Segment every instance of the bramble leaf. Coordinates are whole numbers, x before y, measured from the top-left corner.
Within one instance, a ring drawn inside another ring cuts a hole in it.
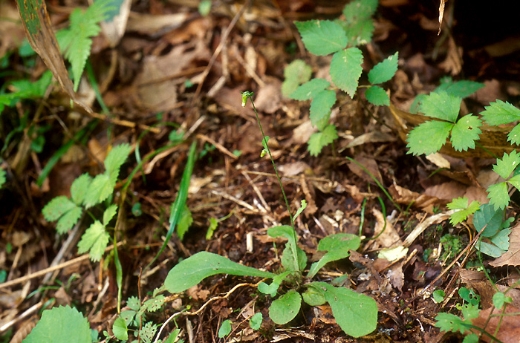
[[[336,52],[346,47],[347,43],[347,37],[342,27],[338,24],[332,21],[326,20],[309,20],[311,21],[300,22],[296,21],[295,24],[302,38],[303,42],[308,51],[315,55],[322,56]]]
[[[310,110],[310,117],[311,123],[315,126],[320,130],[324,129],[328,123],[332,107],[336,101],[336,93],[331,90],[323,90],[317,94],[314,98],[311,103]]]
[[[358,86],[358,81],[362,71],[363,56],[361,50],[355,47],[353,47],[338,52],[334,54],[330,65],[330,73],[332,81],[337,87],[346,92],[349,96],[353,98]]]
[[[497,102],[493,102],[488,106],[486,106],[484,111],[480,113],[487,124],[494,126],[509,123],[520,120],[520,110],[511,104],[507,102],[500,100],[495,101]]]
[[[335,125],[327,125],[323,130],[323,131],[312,134],[308,142],[308,150],[312,156],[317,156],[325,146],[332,143],[335,139],[339,138],[338,137]]]
[[[395,74],[397,70],[398,62],[398,52],[394,53],[396,54],[390,56],[386,59],[374,66],[372,70],[368,74],[368,79],[371,84],[378,84],[383,83],[390,80]]]
[[[377,106],[387,106],[390,104],[390,100],[388,95],[385,91],[384,89],[379,86],[370,86],[366,91],[365,96],[369,102]]]
[[[115,184],[111,184],[109,176],[106,173],[97,175],[92,181],[85,197],[84,205],[87,208],[91,207],[100,203],[109,197],[113,192]]]
[[[294,92],[290,94],[290,98],[295,100],[299,100],[303,101],[315,98],[318,94],[331,85],[327,80],[320,78],[315,78],[299,86]]]
[[[458,120],[454,126],[451,132],[451,141],[453,146],[456,151],[465,151],[469,148],[474,149],[475,147],[475,141],[478,140],[481,133],[480,127],[482,123],[480,119],[475,116],[471,115],[466,115]]]
[[[96,262],[100,260],[108,243],[110,236],[105,230],[105,228],[100,221],[96,220],[84,233],[81,240],[78,244],[78,253],[84,253],[90,250],[90,257],[92,261]]]
[[[343,25],[347,36],[349,45],[358,45],[365,44],[371,40],[374,29],[374,24],[370,17],[376,12],[378,4],[378,0],[354,0],[344,7],[343,13],[345,17],[345,24]]]
[[[439,151],[446,141],[454,124],[446,122],[432,120],[421,124],[416,127],[408,134],[407,141],[408,142],[407,146],[409,154],[418,155],[423,154],[428,155]]]
[[[509,154],[505,153],[501,159],[497,159],[497,163],[493,166],[493,170],[503,178],[507,179],[519,164],[520,162],[520,153],[516,152],[517,151],[513,151]]]
[[[420,111],[426,115],[432,117],[448,121],[454,123],[456,122],[459,113],[461,101],[461,98],[454,96],[449,94],[444,91],[431,93],[422,100],[420,107]]]

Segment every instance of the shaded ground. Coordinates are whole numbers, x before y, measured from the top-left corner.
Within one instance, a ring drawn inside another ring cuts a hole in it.
[[[28,333],[38,318],[37,313],[20,318],[30,306],[51,300],[54,304],[72,304],[83,312],[97,331],[110,330],[117,313],[114,263],[92,263],[86,259],[62,266],[77,256],[76,244],[84,228],[82,224],[69,236],[56,236],[54,224],[45,222],[40,210],[54,196],[68,194],[72,181],[83,172],[98,173],[109,145],[126,142],[138,145],[141,157],[168,144],[171,130],[189,132],[187,142],[169,149],[147,163],[132,181],[125,205],[125,217],[119,252],[124,272],[123,300],[135,295],[143,299],[162,284],[170,268],[181,259],[202,250],[211,251],[247,265],[274,271],[279,270],[283,241],[274,244],[265,229],[290,220],[269,159],[260,157],[261,137],[251,108],[241,108],[240,91],[252,90],[277,163],[283,175],[285,191],[295,210],[303,198],[310,205],[296,223],[301,245],[311,260],[316,257],[317,240],[336,232],[361,233],[366,239],[358,253],[353,253],[350,260],[330,265],[317,279],[327,281],[348,271],[352,288],[375,298],[380,310],[377,330],[370,336],[355,340],[348,338],[335,323],[328,307],[304,308],[295,321],[284,327],[276,327],[268,318],[269,299],[256,294],[253,279],[224,276],[210,278],[188,293],[172,297],[163,310],[151,316],[156,323],[164,323],[171,314],[189,305],[197,314],[180,316],[177,322],[187,342],[217,342],[219,324],[228,317],[236,324],[230,337],[255,342],[277,341],[294,342],[421,342],[460,341],[461,337],[441,334],[433,321],[438,312],[456,312],[457,289],[463,282],[483,292],[488,289],[456,266],[448,269],[452,260],[470,241],[471,228],[449,225],[444,205],[454,197],[471,193],[474,199],[485,197],[485,188],[475,180],[491,163],[473,158],[451,160],[453,173],[444,176],[434,172],[439,168],[425,158],[409,156],[388,108],[374,108],[361,98],[340,98],[339,110],[334,114],[340,138],[315,158],[307,154],[309,104],[283,99],[280,92],[284,66],[296,58],[307,60],[316,75],[325,71],[329,60],[306,54],[291,21],[338,16],[344,4],[300,1],[290,3],[257,2],[232,26],[241,4],[224,2],[215,5],[208,17],[200,17],[195,4],[173,1],[135,2],[124,37],[114,50],[101,38],[94,40],[92,64],[106,104],[117,118],[158,128],[157,134],[101,121],[84,143],[75,145],[56,166],[41,188],[35,182],[42,168],[61,145],[91,119],[68,108],[68,100],[56,91],[43,101],[38,127],[46,126],[44,150],[39,154],[23,148],[23,130],[7,141],[7,135],[18,127],[24,113],[34,113],[41,102],[28,103],[2,113],[3,158],[9,163],[9,185],[1,191],[1,218],[0,267],[12,281],[48,267],[63,246],[68,247],[59,258],[57,272],[45,280],[50,285],[29,296],[45,283],[41,276],[0,290],[1,325],[21,319],[6,327],[17,339]],[[363,48],[367,69],[399,50],[399,72],[388,85],[393,105],[406,109],[417,94],[432,91],[444,75],[483,82],[487,85],[464,103],[469,112],[476,113],[491,101],[502,99],[516,104],[520,91],[516,27],[507,10],[461,1],[447,5],[447,25],[438,37],[438,3],[434,1],[382,1],[376,19],[374,41]],[[195,139],[202,154],[195,165],[188,202],[194,221],[182,242],[176,236],[153,269],[140,276],[140,271],[156,255],[168,228],[169,209],[177,193],[189,145]],[[376,258],[380,248],[404,241],[419,224],[435,215],[439,215],[409,247],[408,256],[392,265]],[[10,68],[2,82],[19,77],[37,78],[46,68],[38,58],[29,70],[15,51],[6,59]],[[76,5],[50,1],[49,8],[54,25],[61,25]],[[368,175],[345,157],[352,157],[364,166],[391,192],[392,202]],[[253,310],[263,312],[264,322],[260,331],[249,330],[248,320]],[[435,304],[424,287],[443,289],[449,297],[445,303]],[[210,218],[221,219],[211,239],[205,239]],[[121,178],[126,178],[137,162],[133,154],[123,168]],[[439,239],[452,234],[452,250]],[[245,284],[220,299],[211,299],[225,293],[241,282]],[[159,15],[169,15],[164,25],[156,26]],[[360,144],[348,147],[355,137],[366,137]],[[473,25],[479,21],[488,23],[485,31]],[[14,9],[12,2],[2,2],[2,9]],[[246,236],[252,235],[252,251],[246,245]],[[386,235],[370,240],[385,226]],[[142,215],[131,211],[139,202]],[[12,37],[24,30],[16,24]],[[501,279],[501,270],[494,270],[493,278]],[[13,51],[15,43],[6,46]]]

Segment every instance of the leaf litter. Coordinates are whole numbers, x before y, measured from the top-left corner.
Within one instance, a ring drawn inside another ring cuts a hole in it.
[[[259,2],[238,19],[236,28],[223,35],[242,6],[224,3],[206,18],[199,17],[196,8],[174,2],[152,4],[150,10],[133,6],[119,43],[124,54],[117,56],[103,96],[120,105],[103,127],[110,127],[116,136],[105,136],[100,129],[92,139],[105,154],[115,142],[140,142],[140,157],[163,146],[172,127],[179,131],[206,137],[194,174],[198,192],[189,192],[188,203],[194,221],[183,242],[174,237],[157,268],[141,276],[140,271],[153,258],[167,227],[165,212],[175,197],[186,158],[187,145],[173,149],[144,165],[146,176],[134,175],[125,215],[124,246],[119,252],[125,277],[124,298],[144,296],[160,285],[179,259],[203,250],[213,252],[246,265],[273,271],[279,268],[280,245],[266,236],[266,227],[289,220],[268,160],[260,158],[261,138],[254,123],[253,111],[240,107],[240,91],[255,89],[262,122],[272,140],[268,141],[278,164],[283,167],[283,182],[290,199],[312,199],[314,210],[298,219],[297,228],[304,251],[313,257],[319,239],[336,232],[358,233],[369,239],[345,261],[332,262],[319,277],[326,281],[349,272],[350,287],[372,296],[380,307],[378,330],[365,340],[431,342],[449,338],[434,326],[433,317],[452,308],[458,301],[455,295],[440,307],[422,290],[444,289],[447,295],[463,283],[481,292],[483,310],[473,324],[498,335],[503,342],[513,342],[517,331],[513,316],[498,326],[495,320],[486,323],[492,310],[492,285],[479,274],[480,282],[466,277],[466,269],[455,267],[442,274],[451,262],[441,257],[444,248],[439,239],[449,232],[469,242],[472,237],[465,226],[449,226],[446,201],[464,194],[479,200],[493,177],[488,164],[474,158],[430,161],[406,154],[385,108],[360,108],[358,100],[344,99],[335,117],[339,130],[340,155],[331,149],[314,158],[308,155],[305,145],[314,128],[308,126],[309,105],[296,106],[282,96],[283,67],[297,55],[318,69],[325,63],[324,57],[311,61],[308,56],[289,51],[292,18],[314,18],[327,5],[318,4],[311,11],[302,0],[289,7]],[[76,261],[77,249],[59,249],[66,242],[55,238],[52,225],[44,221],[40,211],[52,196],[65,193],[57,183],[72,183],[58,173],[67,173],[71,163],[82,172],[100,173],[102,159],[80,145],[80,159],[57,164],[48,189],[33,186],[40,168],[61,145],[63,138],[81,127],[89,118],[80,114],[80,120],[60,104],[59,94],[53,92],[47,102],[62,119],[46,119],[56,133],[47,146],[45,155],[32,154],[25,173],[16,177],[31,187],[4,190],[2,201],[17,194],[17,199],[1,211],[0,269],[8,273],[3,288],[1,329],[24,333],[31,320],[19,317],[30,310],[29,289],[34,290],[44,283],[61,286],[39,293],[37,300],[54,299],[61,305],[80,304],[97,331],[112,330],[107,324],[116,314],[117,282],[113,262],[107,260],[107,267],[84,258]],[[436,9],[401,1],[382,1],[381,17],[375,24],[384,24],[364,53],[377,62],[399,50],[399,72],[392,85],[391,103],[406,110],[415,95],[435,88],[439,76],[447,72],[457,77],[466,67],[460,58],[465,40],[472,39],[463,29],[458,41],[450,37],[439,45],[441,59],[433,59],[434,48],[420,49],[413,39],[433,42],[438,29]],[[302,309],[297,321],[281,329],[268,321],[262,325],[263,334],[252,334],[234,310],[251,306],[251,290],[245,286],[228,293],[241,278],[216,277],[177,297],[175,307],[188,306],[202,310],[182,325],[187,340],[205,342],[218,335],[219,323],[228,318],[239,326],[232,339],[240,342],[240,332],[247,332],[253,342],[332,340],[350,341],[337,325],[328,305]],[[502,89],[514,93],[515,87],[504,88],[503,76],[487,66],[497,63],[475,53],[468,63],[467,75],[486,75],[490,80],[465,106],[478,108],[508,96]],[[59,53],[45,47],[53,45],[46,26],[34,40],[42,42],[43,60],[51,67],[71,99],[76,97]],[[489,263],[496,278],[506,277],[500,268],[519,265],[518,225],[512,227],[508,252]],[[406,213],[394,211],[396,207],[362,169],[343,159],[351,155],[389,189],[393,201],[406,207]],[[107,49],[96,54],[95,70],[111,65]],[[13,52],[20,42],[10,38],[0,45],[0,53]],[[513,273],[496,287],[512,287],[511,296],[515,296],[517,278]],[[36,271],[49,271],[54,267],[61,272],[52,276],[23,279]],[[398,254],[394,262],[377,255],[384,248],[392,248]],[[160,124],[161,129],[144,136],[135,128]],[[30,154],[12,144],[4,157],[9,161],[17,153]],[[210,240],[205,234],[212,217],[219,223]],[[0,32],[23,29],[0,20]],[[401,26],[402,21],[421,25],[422,29],[410,31]],[[140,202],[143,215],[130,214],[130,206]],[[228,294],[211,308],[203,306],[220,294]],[[267,318],[266,300],[253,306]],[[171,314],[167,308],[158,315],[161,323]],[[12,13],[14,6],[1,3],[3,13]],[[29,72],[32,78],[42,71],[41,60],[37,68]],[[501,46],[483,43],[484,49],[494,51]],[[415,15],[399,18],[399,8]],[[243,153],[233,159],[222,151]],[[340,13],[343,5],[324,9]],[[248,236],[252,237],[252,252],[245,242]],[[214,53],[217,46],[222,46],[220,54]],[[519,306],[515,301],[507,312]],[[59,16],[51,11],[51,21]],[[400,50],[408,43],[408,53]],[[36,104],[23,104],[28,110]],[[94,101],[83,106],[96,107]],[[212,67],[206,67],[214,55]],[[70,240],[81,237],[73,233]]]

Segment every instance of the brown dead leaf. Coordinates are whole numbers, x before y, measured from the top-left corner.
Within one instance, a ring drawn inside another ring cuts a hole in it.
[[[495,337],[504,343],[518,343],[520,335],[520,316],[518,315],[520,309],[512,306],[507,306],[504,314],[502,309],[497,309],[493,307],[480,311],[479,317],[472,321],[473,325],[483,329],[491,335],[491,337]],[[481,335],[479,340],[486,342],[497,342],[486,335]],[[480,334],[478,330],[473,330],[475,334]],[[498,333],[495,335],[497,328],[499,328]]]
[[[374,237],[377,236],[376,241],[379,247],[383,248],[387,248],[398,245],[402,245],[402,241],[400,240],[400,236],[394,228],[390,221],[386,220],[381,212],[373,207],[372,213],[376,219],[376,224],[374,228]]]
[[[439,67],[443,69],[449,73],[453,76],[457,75],[461,72],[463,63],[462,58],[462,48],[457,46],[454,39],[450,36],[449,38],[448,51],[446,58],[443,62],[439,64]],[[441,0],[444,1],[446,0]]]
[[[271,77],[271,80],[258,90],[257,95],[255,101],[255,105],[258,110],[265,113],[271,114],[275,112],[281,108],[281,82]]]
[[[374,177],[378,182],[383,183],[381,174],[380,174],[377,163],[374,158],[363,156],[357,156],[353,159],[358,163],[353,162],[349,162],[348,165],[349,169],[355,174],[365,180],[375,185]],[[366,169],[372,175],[370,175],[364,170]],[[364,168],[360,167],[363,166]]]
[[[418,207],[430,213],[432,213],[433,206],[437,205],[441,203],[441,201],[435,197],[433,197],[423,194],[417,193],[400,186],[396,185],[392,185],[389,187],[389,191],[393,198],[397,203],[402,204],[408,205],[413,203],[413,207],[414,206]]]
[[[449,181],[441,184],[432,186],[427,188],[424,192],[425,195],[439,199],[447,201],[451,201],[452,199],[457,198],[463,196],[466,191],[466,186],[454,181]]]
[[[0,11],[2,19],[0,21],[0,56],[5,56],[7,52],[16,48],[20,45],[23,40],[25,36],[23,27],[20,22],[18,13],[16,9],[12,3],[7,1],[0,1]]]
[[[134,12],[130,12],[126,29],[127,32],[135,32],[153,37],[159,37],[170,31],[179,27],[187,20],[189,13],[180,13],[160,15],[143,14]]]
[[[388,133],[377,131],[373,131],[368,133],[362,134],[363,135],[357,137],[348,144],[347,147],[348,148],[361,145],[368,143],[391,142],[395,141],[396,139],[395,135]]]
[[[500,257],[491,262],[490,261],[490,265],[494,267],[500,267],[505,265],[509,265],[516,266],[520,265],[520,223],[518,223],[511,228],[511,233],[509,237],[510,244],[509,245],[509,250]]]
[[[312,124],[309,119],[309,121],[305,121],[293,130],[292,139],[293,137],[293,142],[296,144],[306,144],[309,140],[312,134],[318,131],[318,129],[312,125]]]

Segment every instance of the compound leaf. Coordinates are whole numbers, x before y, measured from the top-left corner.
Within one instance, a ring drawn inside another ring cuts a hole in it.
[[[390,56],[386,59],[374,66],[374,67],[368,74],[368,78],[370,83],[375,84],[379,84],[390,80],[395,74],[397,70],[398,62],[398,51],[394,55]]]
[[[363,56],[361,50],[355,47],[352,47],[338,52],[334,54],[330,65],[330,73],[333,83],[339,88],[347,93],[351,97],[353,98],[358,86],[358,81],[362,71]]]
[[[490,185],[487,190],[489,199],[491,204],[493,205],[495,210],[503,209],[509,204],[510,198],[507,190],[507,186],[506,182],[501,182],[499,183]]]
[[[104,162],[106,173],[109,175],[111,184],[115,186],[119,173],[121,167],[126,160],[131,150],[131,146],[125,143],[114,147],[112,149],[108,154]]]
[[[465,197],[454,198],[450,203],[446,204],[448,208],[452,210],[459,210],[450,216],[450,221],[453,226],[464,221],[468,218],[468,216],[473,214],[480,209],[480,203],[477,201],[472,201],[468,207],[468,199]]]
[[[322,56],[336,52],[346,47],[347,43],[347,38],[342,26],[330,20],[309,20],[311,21],[299,22],[294,22],[302,38],[303,42],[308,51],[315,55]]]
[[[89,175],[85,173],[75,179],[71,186],[71,197],[75,204],[80,205],[85,201],[86,193],[87,195],[89,187],[92,179]]]
[[[480,113],[484,119],[488,124],[493,126],[510,123],[515,121],[520,120],[520,110],[511,104],[507,102],[500,100],[496,100],[498,101],[490,103],[490,105],[485,107],[485,111]]]
[[[57,220],[66,213],[77,206],[69,199],[65,196],[59,196],[54,198],[43,208],[42,212],[44,216],[47,221],[55,221]]]
[[[460,108],[461,98],[454,96],[449,94],[444,91],[440,91],[438,92],[431,92],[428,96],[424,97],[421,103],[420,108],[421,112],[428,116],[455,123],[459,113]]]
[[[503,178],[508,179],[512,172],[516,169],[520,162],[520,153],[516,152],[517,151],[513,151],[509,154],[504,154],[502,159],[498,159],[496,165],[493,166],[493,170]]]
[[[84,206],[88,208],[100,203],[109,197],[113,192],[115,184],[116,183],[112,184],[108,175],[105,173],[96,176],[92,181],[85,197]]]
[[[333,125],[329,125],[324,128],[322,132],[319,132],[312,134],[308,142],[308,150],[312,156],[317,156],[325,146],[331,144],[334,140],[338,138],[336,127]]]
[[[58,220],[57,224],[56,229],[59,234],[63,234],[67,232],[72,229],[72,228],[78,221],[83,211],[81,207],[77,206],[74,207],[67,212]]]
[[[471,115],[466,115],[458,120],[454,126],[451,132],[451,141],[453,146],[456,151],[465,151],[469,149],[469,148],[474,149],[475,147],[475,141],[478,140],[481,133],[480,127],[482,123],[480,119],[475,116]]]
[[[108,243],[109,239],[109,235],[106,231],[104,226],[100,221],[96,220],[84,233],[81,240],[78,244],[78,252],[82,253],[90,251],[90,257],[92,261],[96,262],[100,260]]]

